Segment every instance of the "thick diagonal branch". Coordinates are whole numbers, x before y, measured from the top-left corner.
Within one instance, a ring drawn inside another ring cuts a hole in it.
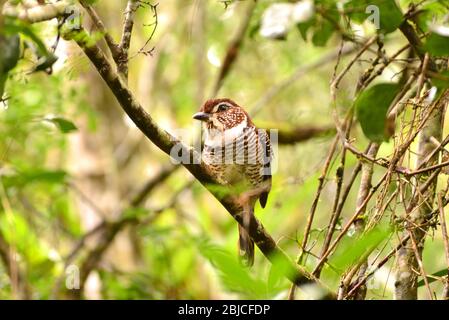
[[[204,166],[200,165],[200,158],[198,153],[190,147],[183,144],[164,130],[160,128],[154,120],[142,107],[137,101],[120,76],[115,72],[110,63],[97,45],[91,43],[90,38],[85,30],[78,31],[68,30],[64,30],[63,35],[66,40],[75,40],[80,47],[91,61],[118,101],[120,105],[125,112],[148,139],[168,155],[172,155],[172,150],[177,150],[177,154],[181,154],[186,155],[189,160],[182,164],[190,173],[214,195],[238,223],[243,226],[242,215],[241,216],[242,209],[230,196],[223,196],[222,192],[212,186],[217,184]],[[252,217],[248,227],[248,233],[265,256],[272,262],[280,260],[290,266],[289,270],[286,274],[291,281],[299,285],[307,283],[318,283],[313,277],[303,270],[296,266],[284,252],[279,248],[274,240],[268,233],[263,226],[255,217]]]

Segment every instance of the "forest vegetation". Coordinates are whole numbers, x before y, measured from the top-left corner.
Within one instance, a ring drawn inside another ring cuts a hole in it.
[[[0,299],[398,299],[449,299],[449,250],[447,206],[449,202],[449,129],[445,111],[449,101],[449,0],[301,0],[297,1],[243,0],[0,0]],[[201,124],[191,118],[209,98],[230,98],[244,108],[257,126],[276,133],[273,144],[272,185],[265,209],[258,205],[248,224],[242,222],[242,205],[228,194],[200,160]],[[240,222],[256,244],[255,261],[251,268],[240,263],[237,251],[237,226]]]

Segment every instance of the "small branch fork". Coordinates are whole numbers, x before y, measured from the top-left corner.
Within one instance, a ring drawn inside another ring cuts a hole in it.
[[[154,48],[148,51],[144,49],[152,39],[157,28],[158,22],[157,8],[158,4],[153,5],[148,2],[139,0],[128,0],[125,12],[125,16],[120,43],[117,44],[107,30],[101,19],[93,7],[84,0],[80,0],[80,3],[89,15],[92,21],[96,27],[104,36],[105,41],[109,49],[113,59],[117,66],[118,73],[126,80],[128,76],[129,53],[132,33],[134,25],[135,16],[137,11],[140,7],[149,7],[153,13],[153,16],[155,20],[151,25],[153,29],[150,36],[147,40],[144,45],[136,54],[142,53],[146,55],[151,54]]]
[[[134,20],[137,9],[139,5],[139,1],[135,0],[128,0],[126,9],[125,14],[125,22],[124,20],[122,35],[119,46],[122,55],[118,58],[117,62],[118,68],[118,72],[124,75],[127,79],[128,71],[128,53],[130,46],[132,32],[134,24]]]

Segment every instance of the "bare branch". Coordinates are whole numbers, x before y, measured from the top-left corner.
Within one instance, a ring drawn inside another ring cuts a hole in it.
[[[115,62],[118,62],[121,55],[121,48],[116,43],[110,34],[107,30],[103,22],[97,13],[91,5],[87,4],[85,0],[80,0],[80,4],[84,7],[86,11],[89,15],[92,21],[96,27],[104,36],[107,45]]]
[[[361,235],[365,230],[365,220],[361,217],[366,211],[366,205],[365,201],[372,187],[373,166],[373,162],[364,162],[362,165],[362,169],[360,185],[357,198],[357,209],[360,210],[360,218],[356,219],[353,224],[357,235]],[[346,291],[350,285],[353,277],[357,270],[359,270],[359,279],[362,278],[368,266],[366,259],[362,259],[359,264],[343,277],[338,296],[340,298],[346,295]],[[380,145],[376,143],[371,143],[366,154],[372,158],[376,157]],[[359,290],[354,293],[355,299],[360,300],[364,300],[366,293],[366,287],[361,286]]]
[[[448,273],[446,278],[444,291],[443,295],[443,299],[448,300],[449,298],[449,240],[445,218],[443,203],[443,198],[442,194],[439,194],[437,200],[438,198],[438,208],[442,233],[443,238],[443,242],[445,250],[446,264],[448,269]]]
[[[335,128],[332,126],[319,127],[315,126],[310,126],[304,125],[306,126],[300,126],[293,128],[282,128],[278,130],[278,143],[281,145],[289,145],[307,141],[313,138],[329,136],[335,132]],[[266,128],[269,130],[271,128]]]
[[[118,72],[123,75],[126,80],[128,73],[128,53],[130,45],[133,27],[134,25],[134,17],[139,5],[139,0],[128,0],[126,9],[125,14],[125,21],[123,25],[123,28],[121,40],[119,46],[121,53],[120,57],[119,57],[117,62]]]

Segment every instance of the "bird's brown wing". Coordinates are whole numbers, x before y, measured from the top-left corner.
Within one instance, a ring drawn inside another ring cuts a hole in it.
[[[261,194],[259,198],[260,203],[262,208],[265,208],[267,201],[269,192],[271,188],[271,182],[272,178],[271,167],[272,155],[271,144],[270,139],[268,134],[265,130],[261,130],[260,133],[262,135],[259,140],[261,145],[261,149],[263,153],[263,164],[262,162],[263,168],[262,184],[261,187],[265,190]]]
[[[271,188],[271,160],[273,159],[273,155],[271,153],[271,145],[270,138],[267,133],[268,132],[264,131],[265,139],[265,146],[261,149],[265,151],[263,157],[264,160],[263,165],[263,169],[264,173],[263,178],[263,183],[265,184],[267,191],[262,192],[259,199],[260,205],[264,208],[265,208]]]

